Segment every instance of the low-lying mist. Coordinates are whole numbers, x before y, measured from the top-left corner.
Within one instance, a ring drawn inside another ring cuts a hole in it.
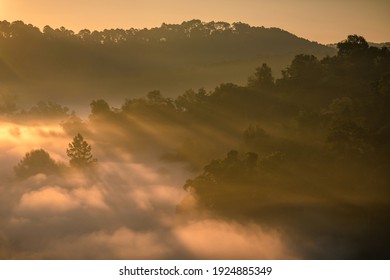
[[[179,218],[176,213],[177,204],[184,198],[185,192],[182,187],[185,181],[191,174],[183,164],[168,163],[157,160],[143,163],[134,161],[128,151],[123,151],[121,156],[107,157],[103,151],[108,148],[88,139],[98,160],[98,164],[88,172],[67,166],[58,174],[47,175],[40,173],[22,180],[14,178],[12,167],[16,165],[28,150],[43,148],[57,161],[67,163],[65,149],[72,140],[72,136],[66,134],[60,125],[48,124],[23,125],[16,123],[1,121],[1,143],[0,162],[2,167],[0,189],[1,196],[0,237],[0,257],[4,259],[176,259],[219,259],[288,258],[299,257],[285,247],[283,234],[274,229],[262,228],[259,224],[231,222],[213,217],[193,217],[189,220]]]

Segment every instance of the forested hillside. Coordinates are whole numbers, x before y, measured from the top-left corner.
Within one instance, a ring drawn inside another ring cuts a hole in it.
[[[149,91],[158,89],[170,96],[175,96],[191,88],[204,87],[211,90],[219,84],[225,82],[244,83],[247,77],[257,65],[266,62],[274,69],[276,76],[295,55],[302,53],[311,54],[321,57],[334,54],[334,49],[300,38],[286,31],[275,28],[253,27],[243,23],[210,22],[206,23],[199,20],[192,20],[178,24],[162,24],[161,27],[149,29],[114,29],[99,31],[82,30],[76,33],[63,27],[56,29],[46,26],[42,31],[31,25],[19,21],[10,23],[6,21],[0,22],[0,81],[17,95],[23,96],[22,100],[33,100],[58,101],[73,104],[87,101],[98,96],[117,102],[122,100],[124,95],[140,96]]]
[[[71,157],[69,164],[61,160],[62,155],[57,146],[64,140],[52,141],[40,150],[29,151],[15,168],[15,175],[8,185],[17,185],[21,196],[26,200],[48,190],[63,198],[78,196],[80,184],[93,185],[94,198],[112,212],[94,221],[95,213],[69,203],[71,211],[80,211],[77,217],[86,217],[89,222],[82,227],[83,232],[96,232],[104,221],[107,227],[115,229],[125,226],[138,233],[150,230],[170,241],[169,234],[175,234],[177,220],[186,222],[213,219],[226,223],[260,225],[264,231],[277,232],[286,248],[293,251],[293,258],[316,259],[388,259],[390,219],[389,181],[390,159],[390,49],[370,46],[362,36],[352,35],[337,45],[337,55],[318,57],[311,54],[298,54],[283,68],[281,77],[276,77],[275,72],[267,63],[259,63],[241,86],[233,81],[220,84],[212,90],[204,90],[201,85],[195,90],[189,89],[176,97],[164,95],[158,89],[136,98],[130,92],[119,106],[110,105],[109,99],[97,94],[90,102],[90,114],[86,120],[76,116],[70,109],[55,102],[40,102],[28,109],[22,109],[12,95],[3,94],[0,105],[3,120],[20,124],[61,123],[62,132],[39,130],[39,136],[51,139],[74,138],[67,151]],[[54,31],[47,28],[43,34],[31,27],[26,32],[32,36],[31,43],[23,48],[32,52],[23,54],[36,63],[47,60],[43,65],[54,64],[61,57],[65,73],[80,61],[80,71],[87,71],[86,65],[95,60],[96,67],[79,77],[96,77],[106,71],[126,73],[132,63],[125,63],[129,53],[154,49],[158,53],[171,42],[170,52],[181,44],[194,47],[193,54],[206,47],[214,52],[207,61],[215,61],[224,58],[224,50],[235,51],[240,41],[244,50],[257,47],[243,43],[257,38],[257,34],[284,34],[284,42],[274,48],[287,48],[288,42],[310,43],[279,30],[248,27],[244,24],[226,26],[221,30],[194,21],[177,26],[163,25],[160,29],[135,31],[129,35],[120,31],[71,34],[67,30]],[[19,225],[10,224],[5,213],[2,221],[6,226],[3,235],[16,243],[25,238],[33,242],[40,239],[33,236],[11,235]],[[93,168],[84,169],[74,165],[74,148],[77,143],[84,145],[86,160],[94,164]],[[182,183],[180,192],[159,184],[172,176]],[[164,257],[197,257],[173,246]],[[10,139],[20,139],[26,130],[11,128],[2,132]],[[166,61],[167,65],[178,63],[189,64],[202,61],[200,57],[191,55],[184,60]],[[2,47],[23,39],[8,32],[2,39]],[[18,202],[17,194],[3,187],[3,197],[12,196],[4,205]],[[145,173],[145,182],[159,181],[155,187],[143,187],[136,177]],[[56,50],[64,57],[46,51],[34,56],[37,45]],[[219,40],[232,40],[236,36],[246,38],[217,48]],[[56,234],[74,236],[79,232],[76,226]],[[159,166],[158,172],[151,175],[139,166]],[[9,255],[25,250],[21,248],[7,248]],[[8,69],[9,76],[17,81],[22,77]],[[249,50],[235,54],[250,60]],[[34,79],[47,72],[44,68],[34,72]],[[24,195],[26,184],[37,193]],[[97,162],[92,156],[90,147],[82,137],[91,142]],[[188,36],[184,31],[186,24],[194,26]],[[175,211],[170,208],[172,197],[181,197],[174,202]],[[73,61],[68,59],[67,52],[75,54]],[[204,39],[217,41],[209,46]],[[57,162],[49,156],[54,150]],[[42,189],[41,182],[51,185]],[[48,59],[47,54],[54,54],[53,60]],[[282,252],[278,258],[290,256]],[[172,215],[176,221],[167,222]],[[164,75],[172,75],[159,68]],[[21,207],[17,215],[24,215]],[[85,175],[74,175],[75,170]],[[20,58],[20,66],[26,62]],[[118,89],[113,86],[112,95]]]

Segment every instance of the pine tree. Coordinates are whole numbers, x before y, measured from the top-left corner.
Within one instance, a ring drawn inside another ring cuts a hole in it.
[[[73,142],[68,145],[67,154],[70,159],[70,165],[76,167],[83,167],[90,166],[98,161],[94,158],[91,152],[92,149],[90,145],[84,140],[83,136],[79,133],[73,138]]]

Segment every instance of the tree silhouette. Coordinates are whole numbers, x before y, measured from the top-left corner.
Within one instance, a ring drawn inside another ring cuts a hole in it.
[[[248,87],[257,89],[262,88],[269,88],[273,86],[274,86],[274,77],[273,77],[271,68],[265,63],[263,63],[261,67],[256,68],[256,71],[253,76],[249,77],[248,82]]]
[[[104,100],[103,99],[99,99],[97,100],[93,100],[90,105],[91,109],[91,112],[93,115],[106,114],[110,112],[110,107],[108,103]]]
[[[369,49],[369,45],[363,36],[359,36],[355,34],[356,35],[349,35],[346,40],[343,41],[338,43],[337,46],[339,53],[337,54],[342,55],[361,54],[365,51]]]
[[[285,70],[282,71],[284,79],[292,81],[299,84],[300,86],[305,85],[312,84],[310,83],[316,82],[320,79],[322,72],[322,66],[319,60],[313,55],[309,55],[301,54],[296,56],[292,61],[290,66]]]
[[[68,145],[67,154],[70,159],[70,165],[76,167],[85,167],[90,166],[98,161],[94,158],[91,152],[92,149],[90,145],[84,140],[83,136],[79,133],[73,138],[73,142]]]
[[[54,173],[58,170],[58,166],[54,160],[50,157],[49,153],[42,149],[33,150],[25,155],[25,156],[14,168],[15,173],[17,177],[22,179],[30,177],[40,173],[43,173],[48,175]]]
[[[65,117],[69,116],[69,108],[62,106],[59,104],[55,102],[46,102],[40,101],[27,112],[29,114],[33,115],[37,117],[47,117],[56,118]]]

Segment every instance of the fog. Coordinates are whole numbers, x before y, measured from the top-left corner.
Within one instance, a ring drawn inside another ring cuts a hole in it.
[[[134,162],[131,155],[124,151],[123,156],[114,159],[106,158],[97,151],[105,149],[90,140],[100,164],[91,174],[75,169],[69,169],[58,175],[37,174],[24,180],[14,179],[12,167],[21,159],[26,151],[43,147],[58,161],[66,161],[65,149],[72,139],[56,124],[26,125],[1,121],[1,145],[0,160],[2,168],[1,177],[0,256],[4,259],[178,259],[219,259],[288,258],[297,257],[285,247],[282,234],[276,230],[264,229],[258,224],[230,222],[221,219],[207,217],[203,214],[186,220],[177,217],[176,206],[186,196],[182,186],[190,173],[180,164],[167,164],[159,161],[144,163]]]

